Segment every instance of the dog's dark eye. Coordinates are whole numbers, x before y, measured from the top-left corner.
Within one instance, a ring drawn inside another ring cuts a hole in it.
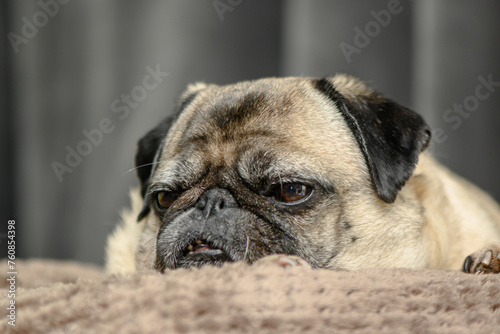
[[[312,191],[312,187],[304,184],[298,183],[282,183],[284,184],[277,185],[275,195],[276,199],[281,202],[290,203],[300,201],[304,199],[310,195]]]
[[[161,191],[156,194],[156,200],[159,207],[163,209],[168,209],[178,198],[178,194],[171,192]]]

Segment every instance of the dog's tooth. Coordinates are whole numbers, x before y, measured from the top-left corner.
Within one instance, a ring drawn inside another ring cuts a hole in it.
[[[490,264],[492,257],[492,253],[491,251],[487,251],[484,256],[482,262],[483,265],[488,266]]]

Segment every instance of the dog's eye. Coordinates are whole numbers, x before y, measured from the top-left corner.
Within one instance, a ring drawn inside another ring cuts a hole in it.
[[[281,202],[290,203],[300,201],[304,199],[310,195],[312,191],[312,187],[304,184],[298,183],[284,183],[277,186],[275,196],[277,200]]]
[[[178,198],[178,194],[171,192],[170,192],[161,191],[156,194],[156,200],[159,207],[163,209],[168,209]]]

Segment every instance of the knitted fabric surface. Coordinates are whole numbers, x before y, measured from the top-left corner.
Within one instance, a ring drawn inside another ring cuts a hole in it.
[[[500,275],[473,275],[450,271],[391,269],[366,269],[355,271],[314,270],[302,267],[282,267],[265,262],[254,265],[238,263],[227,264],[222,267],[208,267],[168,271],[164,274],[148,272],[126,276],[106,276],[100,268],[77,263],[45,260],[26,260],[17,262],[16,293],[16,327],[9,326],[6,307],[11,299],[6,296],[10,283],[2,272],[1,287],[2,320],[0,326],[0,333],[307,333],[378,333],[498,333],[500,328]],[[6,261],[1,261],[2,269],[7,267]]]

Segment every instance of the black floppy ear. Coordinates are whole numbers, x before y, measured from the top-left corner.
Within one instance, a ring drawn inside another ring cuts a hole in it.
[[[181,95],[178,108],[176,114],[166,118],[139,140],[135,157],[136,172],[141,184],[141,196],[145,199],[143,208],[138,218],[139,222],[143,218],[150,212],[149,201],[145,198],[150,182],[151,177],[154,172],[157,163],[160,159],[164,141],[171,127],[178,117],[184,110],[195,98],[199,92],[208,86],[203,83],[196,83],[188,86],[185,92]]]
[[[156,155],[158,154],[157,160],[160,154],[160,148],[164,139],[166,136],[174,120],[174,117],[168,117],[151,130],[143,137],[139,140],[135,157],[136,172],[141,184],[141,194],[143,198],[145,196],[153,169],[153,167]]]
[[[418,155],[429,145],[431,130],[420,115],[368,89],[357,79],[350,77],[341,77],[338,82],[344,86],[335,87],[334,82],[324,79],[314,80],[314,86],[332,100],[343,116],[347,124],[354,135],[363,154],[369,170],[373,186],[378,195],[383,201],[390,203],[394,202],[398,192],[412,175],[418,161]],[[338,91],[348,91],[345,96]]]
[[[161,154],[161,149],[163,146],[163,142],[170,128],[174,121],[174,117],[169,117],[165,119],[157,126],[148,132],[144,137],[139,140],[135,157],[136,170],[141,186],[141,196],[145,199],[143,207],[138,217],[138,221],[142,220],[150,211],[150,203],[145,196],[150,183],[150,179],[154,170],[156,163],[159,159]]]

